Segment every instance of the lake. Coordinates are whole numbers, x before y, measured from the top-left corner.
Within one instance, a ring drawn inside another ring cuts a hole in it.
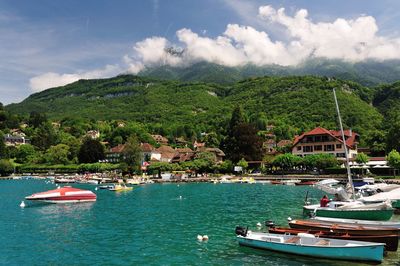
[[[259,250],[238,246],[234,232],[236,225],[249,226],[254,231],[258,222],[264,224],[264,220],[273,220],[278,224],[287,226],[287,217],[300,218],[302,213],[302,206],[307,190],[318,199],[322,192],[310,187],[280,186],[257,184],[211,184],[207,183],[173,184],[150,184],[136,187],[131,191],[117,193],[105,190],[95,191],[95,185],[73,185],[81,188],[90,189],[97,194],[97,201],[93,203],[46,205],[20,208],[19,204],[24,197],[31,194],[56,188],[54,184],[41,180],[27,179],[29,180],[6,180],[0,182],[0,208],[2,212],[0,219],[0,240],[1,246],[0,265],[358,265],[355,263],[317,259]],[[394,265],[400,261],[400,253],[388,253],[383,265]],[[209,241],[200,243],[197,239],[198,234],[209,236]]]

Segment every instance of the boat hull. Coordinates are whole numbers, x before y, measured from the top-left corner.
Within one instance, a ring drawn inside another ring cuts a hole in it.
[[[339,233],[348,233],[352,235],[399,235],[400,229],[387,227],[371,226],[351,225],[340,224],[320,221],[296,220],[294,220],[289,222],[289,226],[292,228],[303,229],[315,230],[326,231],[334,230]]]
[[[366,220],[385,221],[389,220],[392,216],[393,214],[393,210],[336,210],[318,209],[316,212],[317,217],[318,216],[336,218],[353,219]]]
[[[326,246],[307,246],[299,244],[290,245],[290,244],[272,242],[250,239],[238,235],[238,240],[240,245],[245,246],[261,249],[281,252],[305,256],[324,258],[331,259],[345,260],[366,261],[372,261],[381,262],[383,258],[384,246],[365,246],[349,247],[343,248],[342,246],[338,247]]]
[[[32,202],[55,203],[72,203],[87,202],[91,202],[96,201],[97,195],[92,192],[88,190],[83,190],[70,187],[64,187],[58,189],[34,194],[25,198],[27,200]]]
[[[303,215],[307,217],[317,216],[322,217],[336,218],[349,219],[364,220],[385,221],[389,220],[392,216],[395,210],[391,208],[389,209],[340,209],[322,208],[318,207],[314,209],[307,206],[303,207]]]
[[[278,234],[285,234],[296,235],[299,233],[306,233],[315,235],[319,237],[336,239],[347,240],[365,241],[369,242],[380,243],[385,243],[385,249],[388,251],[397,251],[399,239],[398,235],[353,235],[346,233],[341,233],[334,230],[322,232],[318,230],[298,229],[288,228],[273,227],[269,229],[269,233]]]

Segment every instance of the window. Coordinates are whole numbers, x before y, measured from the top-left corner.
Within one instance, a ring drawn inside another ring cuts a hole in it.
[[[330,145],[324,145],[324,151],[334,151],[335,149],[334,150],[334,145],[332,144],[328,144]]]
[[[301,150],[301,146],[298,146],[297,149],[299,152]]]
[[[315,145],[314,148],[315,151],[322,151],[322,145]]]
[[[313,146],[304,146],[303,148],[303,152],[313,152]]]
[[[342,144],[336,144],[336,149],[341,149],[342,148]]]
[[[345,153],[338,153],[337,152],[336,157],[345,158]]]
[[[322,138],[322,136],[315,136],[315,142],[321,142]]]

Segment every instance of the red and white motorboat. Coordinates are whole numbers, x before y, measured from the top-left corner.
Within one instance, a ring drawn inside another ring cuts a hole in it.
[[[64,186],[64,187],[53,190],[37,193],[31,195],[24,198],[27,200],[40,202],[51,203],[68,203],[87,202],[91,202],[96,201],[96,194],[89,190],[84,190],[68,186]]]

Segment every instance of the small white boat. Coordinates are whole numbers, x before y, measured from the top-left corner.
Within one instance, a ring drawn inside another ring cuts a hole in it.
[[[364,226],[374,226],[394,228],[399,228],[400,230],[400,221],[397,222],[393,221],[379,221],[367,220],[347,219],[334,218],[324,217],[320,217],[316,216],[316,217],[311,218],[311,220],[330,222],[334,224],[348,224]]]
[[[240,245],[269,250],[294,254],[313,257],[317,257],[331,259],[381,262],[383,259],[385,243],[378,243],[359,241],[322,238],[316,237],[313,234],[301,233],[297,235],[288,235],[254,232],[249,231],[241,227],[237,227],[236,230],[237,238]]]

